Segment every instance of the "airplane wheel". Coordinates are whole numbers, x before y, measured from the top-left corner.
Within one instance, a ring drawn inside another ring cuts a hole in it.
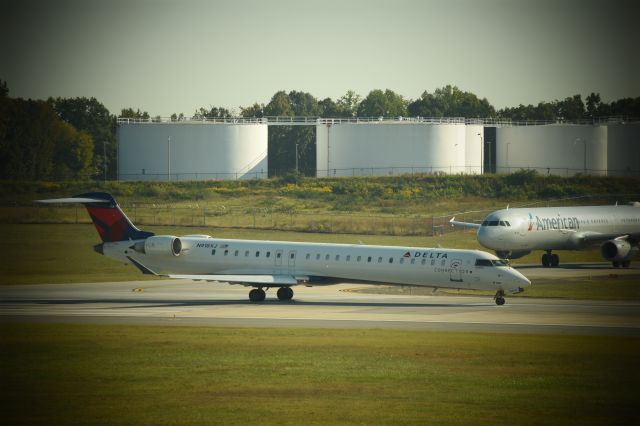
[[[254,289],[249,292],[249,298],[251,302],[260,302],[264,301],[266,297],[266,293],[261,289]]]
[[[277,296],[279,300],[284,301],[291,300],[293,296],[294,293],[292,289],[288,287],[280,287],[277,292]]]
[[[559,256],[556,254],[551,254],[549,255],[550,261],[550,266],[553,267],[557,267],[559,264]]]
[[[621,264],[617,261],[614,261],[613,260],[612,265],[614,268],[618,268],[620,265]]]
[[[496,305],[501,306],[505,304],[505,298],[501,296],[497,297],[496,296],[496,301],[495,299]]]
[[[626,260],[628,261],[623,261],[622,263],[622,267],[627,268],[631,267],[630,266],[630,260]]]
[[[550,263],[549,254],[546,254],[546,253],[542,255],[542,266],[545,267],[549,267],[550,265]]]

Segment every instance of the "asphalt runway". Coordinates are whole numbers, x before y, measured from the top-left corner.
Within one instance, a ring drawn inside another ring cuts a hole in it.
[[[358,283],[309,288],[296,285],[294,301],[278,302],[274,289],[268,290],[266,302],[257,304],[248,301],[248,288],[218,283],[196,282],[185,280],[158,280],[113,283],[57,284],[0,286],[0,321],[178,325],[265,327],[374,328],[492,332],[540,333],[640,336],[640,302],[583,301],[508,297],[505,306],[496,306],[491,297],[436,295],[430,296],[385,295],[357,293],[348,290],[364,287]],[[588,273],[590,269],[597,270],[604,274],[621,273],[610,268],[539,268],[532,266],[530,272],[525,265],[523,272],[529,276],[539,273],[554,276],[567,277]],[[632,268],[623,273],[640,273],[638,269]]]

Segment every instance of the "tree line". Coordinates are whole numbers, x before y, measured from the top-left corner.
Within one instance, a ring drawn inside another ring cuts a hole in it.
[[[95,98],[50,98],[45,101],[9,97],[7,82],[0,80],[0,180],[32,180],[117,179],[116,116]],[[340,118],[359,117],[445,117],[490,118],[518,120],[577,120],[613,116],[640,117],[640,97],[620,99],[609,104],[602,102],[599,93],[591,93],[584,102],[579,94],[565,99],[531,105],[522,105],[496,110],[487,99],[462,90],[455,86],[447,85],[430,93],[426,91],[417,99],[407,99],[391,90],[373,90],[364,98],[350,90],[337,100],[327,98],[319,100],[309,93],[298,91],[277,91],[267,104],[257,102],[247,107],[239,107],[239,114],[220,106],[200,107],[187,117],[194,119],[230,118],[234,115],[250,118],[281,116]],[[315,128],[304,126],[270,126],[269,131],[269,176],[291,173],[297,162],[299,174],[310,175],[315,174]],[[119,117],[155,120],[148,112],[129,107],[121,110]],[[170,120],[178,121],[187,118],[184,113],[173,113]]]

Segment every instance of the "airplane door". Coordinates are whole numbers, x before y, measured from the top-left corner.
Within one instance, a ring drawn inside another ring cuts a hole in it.
[[[463,281],[462,276],[460,269],[462,265],[462,261],[458,259],[454,259],[451,261],[450,268],[450,281],[455,282],[461,282]]]
[[[295,267],[296,255],[296,251],[289,251],[288,258],[288,262],[289,272],[291,273],[295,273]]]
[[[283,252],[282,250],[277,250],[276,253],[274,260],[275,260],[275,266],[279,267],[282,266],[282,262]]]

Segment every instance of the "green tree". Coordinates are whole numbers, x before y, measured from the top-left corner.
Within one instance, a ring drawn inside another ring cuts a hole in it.
[[[115,140],[116,117],[110,114],[107,108],[95,98],[79,97],[75,98],[48,98],[51,104],[60,118],[78,130],[86,132],[91,138],[96,148],[93,152],[91,175],[102,178],[106,169],[108,173],[107,178],[112,179],[117,179],[117,148]]]
[[[249,107],[244,108],[240,106],[241,114],[242,116],[248,118],[259,118],[264,117],[264,111],[265,107],[264,104],[261,104],[255,103]]]
[[[125,108],[121,110],[121,112],[120,117],[124,118],[128,118],[139,119],[148,120],[150,117],[149,113],[145,111],[141,111],[140,109],[134,110],[132,109],[134,108]]]
[[[380,90],[372,90],[362,101],[358,107],[358,116],[363,117],[390,117],[407,116],[407,108],[404,100],[401,95],[399,95],[388,89],[383,92]]]
[[[216,119],[231,118],[232,114],[226,108],[220,107],[211,107],[210,109],[206,109],[201,107],[193,113],[192,119]]]
[[[51,127],[51,136],[54,144],[53,161],[55,165],[52,171],[52,177],[57,180],[81,179],[82,180],[87,179],[92,175],[93,142],[91,137],[88,133],[76,130],[72,125],[62,121],[54,121]]]
[[[348,90],[346,94],[339,98],[336,103],[338,108],[338,117],[355,117],[358,112],[358,107],[360,103],[361,97],[352,90]]]
[[[6,81],[4,81],[0,79],[0,98],[4,98],[8,97],[8,93],[9,93],[8,87]]]
[[[408,106],[408,111],[410,116],[415,117],[460,117],[471,118],[476,117],[485,118],[495,116],[495,109],[486,98],[480,99],[475,94],[463,91],[455,86],[448,85],[444,87],[436,89],[432,95],[426,91],[422,94],[420,98],[412,102]]]

